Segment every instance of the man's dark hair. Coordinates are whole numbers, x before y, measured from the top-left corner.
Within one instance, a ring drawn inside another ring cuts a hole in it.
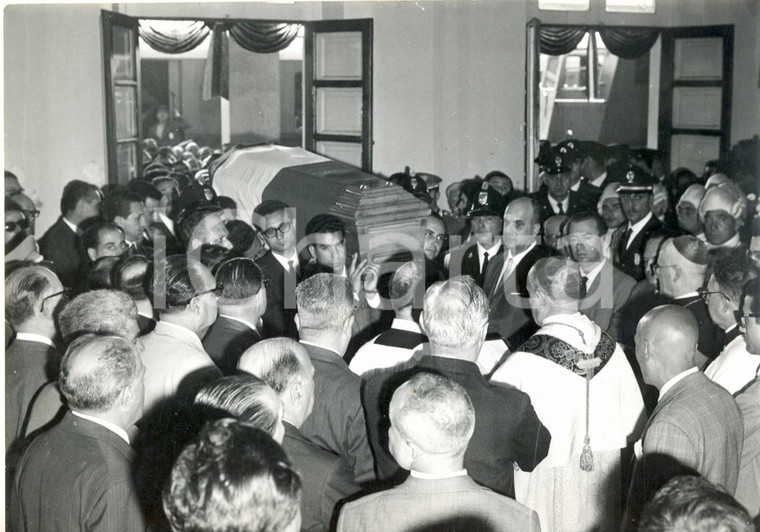
[[[130,214],[131,205],[134,203],[142,204],[142,199],[136,192],[122,187],[121,189],[114,191],[105,198],[102,209],[107,221],[112,222],[118,217],[127,218]]]
[[[200,276],[200,270],[204,267],[201,263],[185,255],[172,255],[160,261],[157,265],[149,264],[144,281],[144,288],[154,307],[168,313],[185,310],[197,292],[195,288],[203,285]],[[157,276],[156,271],[162,272],[163,276]],[[157,296],[162,296],[157,303]]]
[[[720,487],[711,483],[702,477],[692,476],[678,476],[667,482],[657,493],[642,514],[638,532],[678,532],[682,531],[699,532],[752,532],[753,528],[750,517],[745,508]]]
[[[513,182],[511,178],[506,174],[503,172],[498,170],[494,170],[494,171],[489,172],[483,179],[484,182],[488,182],[493,178],[497,177],[507,179],[513,187]]]
[[[154,185],[146,181],[135,179],[127,184],[127,189],[133,192],[139,196],[143,204],[148,197],[159,202],[162,198],[162,194]]]
[[[113,267],[119,258],[114,256],[104,256],[97,259],[91,266],[87,274],[85,281],[85,291],[104,289],[110,289],[112,286],[111,276]]]
[[[266,433],[248,424],[232,419],[223,419],[205,424],[195,442],[184,449],[175,463],[163,494],[164,509],[173,530],[199,531],[250,530],[274,532],[284,531],[298,515],[301,495],[301,483],[299,475],[292,467],[289,458],[279,445]]]
[[[256,240],[256,233],[252,226],[241,220],[232,220],[225,223],[225,225],[228,231],[228,239],[232,244],[235,251],[241,254],[245,254],[249,250]]]
[[[731,302],[738,305],[742,292],[743,286],[751,279],[757,277],[757,272],[753,266],[749,264],[746,258],[746,253],[743,247],[731,250],[726,254],[718,257],[712,266],[712,272],[716,283],[720,286],[720,291],[730,298]]]
[[[101,233],[107,230],[116,231],[123,234],[123,228],[112,222],[97,222],[97,221],[89,225],[82,235],[81,240],[81,245],[83,250],[91,249],[95,249],[100,242]]]
[[[258,221],[271,214],[285,210],[290,209],[290,205],[278,200],[265,200],[254,208],[253,213],[253,217],[252,224],[261,230],[263,228],[259,225]]]
[[[253,297],[259,293],[263,285],[263,277],[261,272],[254,260],[246,257],[237,257],[225,261],[218,265],[215,273],[215,277],[217,281],[223,284],[224,288],[219,304],[228,304]]]
[[[214,274],[215,274],[220,264],[230,259],[240,257],[240,254],[233,249],[229,249],[215,244],[202,244],[200,251],[200,262],[210,270]]]
[[[596,224],[597,235],[601,236],[606,232],[607,228],[605,222],[597,213],[591,212],[584,212],[573,215],[564,225],[563,234],[569,231],[572,224],[592,221]]]
[[[739,305],[739,309],[743,310],[746,299],[748,296],[752,298],[750,312],[754,314],[760,314],[760,278],[756,278],[747,282],[743,287],[741,293]]]
[[[234,199],[228,196],[218,196],[217,200],[218,200],[219,204],[222,209],[237,209],[237,204]]]
[[[305,237],[314,234],[320,234],[340,232],[341,234],[345,236],[345,225],[343,221],[335,215],[329,214],[320,214],[315,216],[306,224],[305,231]]]
[[[112,267],[111,276],[112,285],[113,289],[123,292],[131,297],[133,301],[141,301],[147,299],[147,295],[144,286],[144,281],[150,260],[142,255],[133,255],[131,256],[122,256],[118,260]]]
[[[99,190],[96,186],[80,180],[73,180],[65,185],[60,203],[61,213],[65,215],[75,209],[80,200],[92,201],[98,196]]]
[[[222,212],[220,208],[212,208],[208,207],[195,210],[183,215],[177,224],[177,236],[182,244],[186,247],[188,247],[192,238],[194,231],[206,217],[212,214]]]

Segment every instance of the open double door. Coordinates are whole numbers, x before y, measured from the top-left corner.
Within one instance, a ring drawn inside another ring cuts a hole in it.
[[[305,33],[303,101],[304,115],[303,146],[307,149],[350,164],[367,172],[372,172],[372,50],[373,28],[371,19],[303,22]],[[123,184],[141,174],[141,154],[140,61],[138,31],[139,18],[102,10],[102,23],[104,58],[108,174],[110,183]]]

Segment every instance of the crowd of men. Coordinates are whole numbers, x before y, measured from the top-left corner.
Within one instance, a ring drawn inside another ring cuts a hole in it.
[[[298,206],[271,199],[256,205],[251,221],[236,219],[236,201],[213,192],[214,153],[191,169],[181,148],[146,146],[149,163],[141,179],[101,188],[81,181],[70,181],[63,190],[59,219],[37,240],[34,223],[39,213],[14,174],[5,173],[6,393],[6,521],[12,530],[208,530],[473,531],[752,530],[760,521],[760,222],[748,182],[741,165],[709,166],[701,177],[681,168],[667,175],[656,152],[571,140],[541,147],[541,186],[532,194],[521,193],[503,171],[449,185],[445,194],[450,211],[438,208],[440,177],[406,171],[389,179],[431,206],[418,256],[382,277],[379,264],[346,252],[346,222],[331,213],[317,214],[297,233]]]

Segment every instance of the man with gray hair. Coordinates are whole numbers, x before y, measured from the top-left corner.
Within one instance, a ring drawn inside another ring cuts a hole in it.
[[[300,283],[296,289],[297,312],[295,321],[300,337],[300,342],[306,349],[314,366],[315,400],[312,413],[300,428],[304,436],[320,446],[345,458],[353,470],[355,480],[359,483],[375,480],[374,460],[367,438],[367,429],[361,399],[362,380],[350,370],[343,358],[352,336],[355,306],[354,292],[351,283],[347,278],[327,273],[318,273]]]
[[[701,368],[708,362],[716,358],[722,349],[725,335],[721,329],[712,321],[705,301],[700,294],[707,280],[708,270],[707,245],[693,235],[684,235],[674,238],[668,239],[663,243],[653,270],[658,280],[661,293],[666,296],[672,298],[674,303],[690,310],[697,321],[699,328],[699,342],[696,357],[697,366]]]
[[[356,493],[362,489],[353,481],[353,472],[344,458],[321,448],[304,437],[299,429],[310,415],[314,406],[314,379],[315,369],[304,346],[288,338],[276,338],[262,341],[248,349],[241,358],[238,368],[260,378],[275,390],[283,406],[283,423],[286,431],[281,445],[301,475],[303,491],[301,503],[302,530],[330,530],[336,504],[342,499]]]
[[[551,437],[537,416],[527,394],[516,389],[492,385],[485,380],[476,363],[488,329],[488,301],[484,292],[470,277],[457,277],[431,286],[426,292],[421,323],[430,343],[430,354],[408,364],[376,375],[367,380],[364,393],[370,439],[378,461],[378,470],[383,478],[399,474],[399,465],[388,452],[387,436],[389,405],[394,391],[414,374],[423,371],[438,373],[448,377],[464,387],[472,400],[478,420],[472,439],[464,456],[464,464],[472,478],[478,483],[504,495],[514,498],[513,472],[515,463],[524,471],[531,471],[547,455]]]
[[[85,335],[73,341],[63,358],[60,375],[60,387],[66,399],[69,409],[61,423],[35,439],[22,458],[12,487],[10,509],[10,521],[13,530],[145,530],[145,524],[132,477],[133,452],[127,431],[142,415],[144,388],[143,384],[144,366],[130,341],[114,336]]]
[[[30,405],[44,384],[57,378],[61,355],[53,340],[56,335],[55,317],[57,309],[65,300],[66,293],[56,275],[47,268],[40,266],[32,266],[14,270],[6,280],[6,319],[16,332],[16,338],[6,350],[5,365],[6,406],[5,415],[5,435],[6,453],[17,438],[25,434]]]
[[[391,453],[402,468],[410,471],[410,476],[404,483],[389,490],[369,495],[346,505],[341,511],[337,530],[351,532],[397,530],[444,530],[539,531],[540,527],[535,512],[512,500],[475,483],[464,467],[464,456],[476,425],[475,409],[465,389],[450,378],[422,371],[416,374],[394,392],[390,405],[389,445]]]
[[[407,361],[411,358],[415,348],[428,340],[418,325],[419,311],[414,310],[414,302],[422,298],[424,286],[425,263],[412,261],[404,264],[393,274],[389,287],[390,302],[395,314],[395,316],[390,329],[380,334],[362,346],[351,360],[349,367],[355,374],[362,375],[371,370],[390,367]]]

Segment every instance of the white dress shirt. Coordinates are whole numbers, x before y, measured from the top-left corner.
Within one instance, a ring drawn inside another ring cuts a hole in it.
[[[126,431],[120,427],[114,424],[99,418],[81,413],[74,410],[71,411],[73,415],[87,420],[102,426],[107,429],[113,432],[122,439],[128,444],[130,444],[130,440]]]

